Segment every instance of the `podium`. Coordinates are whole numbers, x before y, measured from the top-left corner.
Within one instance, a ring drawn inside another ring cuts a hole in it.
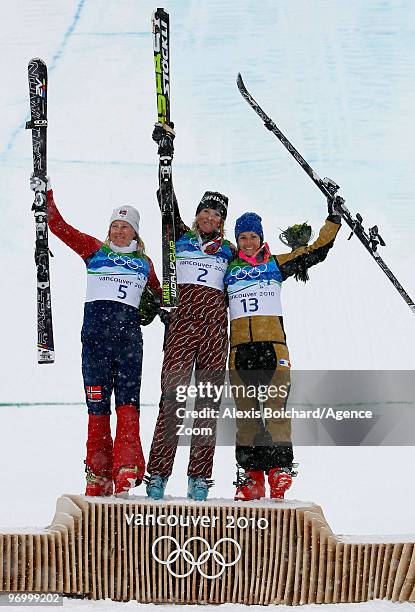
[[[252,605],[361,602],[376,599],[415,602],[415,535],[395,538],[343,537],[333,534],[320,507],[312,503],[292,500],[262,500],[246,503],[222,499],[212,499],[202,503],[168,497],[159,502],[140,497],[124,499],[64,495],[57,500],[56,513],[50,526],[35,533],[0,533],[0,593],[15,591],[58,593],[68,596],[82,596],[97,600],[107,598],[117,601],[135,600],[142,603],[212,604],[235,603]]]

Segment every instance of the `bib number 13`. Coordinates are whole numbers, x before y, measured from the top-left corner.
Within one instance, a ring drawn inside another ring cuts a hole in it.
[[[244,313],[248,313],[255,312],[257,311],[259,307],[257,298],[252,297],[247,299],[245,298],[241,299],[241,302],[243,307]]]

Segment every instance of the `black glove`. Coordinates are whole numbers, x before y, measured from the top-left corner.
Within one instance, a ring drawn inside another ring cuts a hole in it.
[[[160,318],[162,322],[165,326],[168,326],[170,321],[171,315],[170,311],[163,309],[160,308],[158,312]]]
[[[346,201],[340,196],[336,196],[327,198],[328,206],[328,219],[333,222],[339,224],[341,223],[341,216],[340,212],[341,210],[341,206]]]
[[[170,123],[156,123],[153,132],[152,137],[154,141],[158,143],[158,155],[163,156],[172,157],[174,152],[174,148],[173,141],[175,137],[174,125],[171,121]]]
[[[157,122],[153,130],[152,137],[154,141],[158,143],[167,135],[169,136],[172,141],[175,137],[174,124],[173,122],[165,123]]]
[[[142,294],[139,306],[138,314],[139,316],[140,325],[146,326],[150,324],[154,319],[158,313],[160,306],[160,299],[156,293],[150,288],[146,285]]]

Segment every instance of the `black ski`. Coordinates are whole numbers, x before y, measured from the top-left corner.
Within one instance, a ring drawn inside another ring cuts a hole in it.
[[[349,239],[355,234],[383,271],[413,312],[415,313],[415,305],[413,301],[394,275],[377,251],[378,245],[385,246],[385,243],[379,234],[377,225],[365,231],[362,223],[363,219],[359,213],[354,219],[345,205],[343,199],[336,196],[339,187],[335,182],[328,178],[321,179],[271,119],[258,104],[247,90],[240,74],[238,74],[237,83],[240,92],[243,97],[264,122],[265,127],[275,135],[300,165],[325,196],[333,201],[336,212],[338,212],[347,224],[352,229]]]
[[[160,203],[162,219],[162,285],[163,305],[167,307],[174,307],[178,305],[178,297],[176,267],[175,236],[172,175],[173,141],[166,132],[159,142],[158,154],[159,158],[159,183]],[[170,41],[169,14],[159,7],[153,15],[153,44],[155,68],[157,102],[158,122],[170,124]]]
[[[47,132],[47,67],[42,59],[31,59],[28,65],[29,92],[30,100],[31,120],[26,124],[26,128],[32,130],[33,168],[33,176],[41,180],[43,187],[35,192],[35,198],[32,208],[34,212],[36,229],[35,252],[35,259],[37,271],[37,329],[38,363],[54,363],[54,349],[51,302],[47,215],[47,163],[46,154]]]

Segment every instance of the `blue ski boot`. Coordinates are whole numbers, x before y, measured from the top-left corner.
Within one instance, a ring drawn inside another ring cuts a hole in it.
[[[159,500],[163,498],[168,478],[167,476],[165,477],[158,475],[150,475],[145,478],[146,484],[146,488],[147,496],[155,500]]]
[[[209,489],[212,485],[213,481],[203,476],[188,476],[188,492],[187,497],[196,501],[205,501],[207,498]]]

